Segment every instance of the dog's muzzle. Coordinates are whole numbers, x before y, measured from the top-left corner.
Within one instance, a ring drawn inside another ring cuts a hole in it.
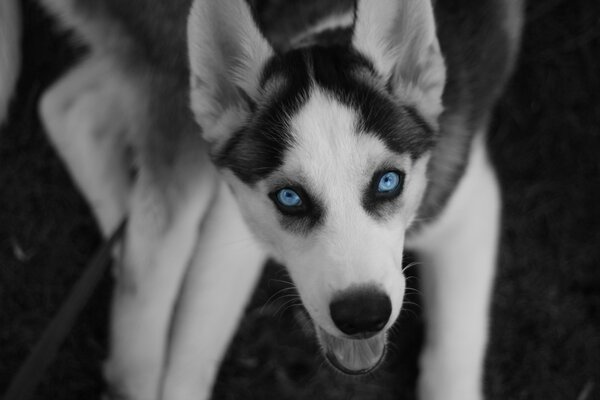
[[[354,375],[367,373],[377,367],[384,358],[386,346],[386,335],[384,329],[390,319],[392,308],[391,301],[387,294],[374,285],[366,285],[349,288],[336,294],[330,304],[330,315],[335,326],[343,334],[335,336],[319,328],[319,338],[325,350],[326,359],[337,369],[344,373]]]

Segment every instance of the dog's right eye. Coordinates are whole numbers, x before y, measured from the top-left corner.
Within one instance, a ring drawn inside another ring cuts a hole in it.
[[[297,207],[303,204],[299,194],[291,189],[285,188],[278,191],[276,195],[277,200],[279,204],[285,207]]]
[[[285,187],[272,192],[269,196],[282,213],[288,215],[301,215],[308,211],[308,202],[303,192],[297,188]]]

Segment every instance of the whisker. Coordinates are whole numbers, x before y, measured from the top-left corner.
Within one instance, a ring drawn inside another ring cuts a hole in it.
[[[406,300],[402,303],[405,305],[414,306],[418,308],[419,309],[421,309],[421,305],[415,302],[407,301]]]
[[[286,306],[281,310],[281,316],[285,314],[287,311],[292,309],[298,307],[302,306],[301,302],[296,299],[295,300],[297,301],[288,301]]]
[[[262,306],[259,313],[263,313],[267,307],[268,307],[277,300],[284,297],[282,294],[289,291],[294,290],[295,292],[295,287],[286,287],[288,288],[283,288],[279,290],[270,296],[265,302]]]
[[[279,306],[279,308],[275,311],[273,315],[276,316],[281,312],[281,313],[279,316],[283,315],[283,311],[285,311],[286,307],[287,306],[291,304],[301,304],[299,297],[295,297],[290,300],[288,300]]]
[[[404,273],[410,268],[414,266],[422,265],[424,263],[419,261],[415,261],[410,263],[404,267],[403,266],[402,273]]]
[[[403,312],[408,313],[414,318],[418,318],[418,314],[413,310],[409,308],[403,308],[401,311],[401,315],[402,313]]]
[[[275,282],[279,283],[288,284],[294,286],[295,289],[294,283],[290,281],[279,279],[274,278],[270,278],[269,281],[270,282]]]

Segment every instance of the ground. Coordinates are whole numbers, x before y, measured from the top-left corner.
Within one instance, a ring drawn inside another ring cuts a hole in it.
[[[515,74],[497,110],[488,141],[500,178],[504,199],[502,241],[492,311],[491,341],[486,366],[486,392],[489,399],[600,400],[600,4],[596,0],[550,0],[529,2],[522,54]],[[25,1],[24,67],[9,121],[0,131],[0,394],[39,336],[100,241],[98,231],[83,201],[45,137],[36,114],[39,95],[77,54],[62,35],[51,30],[49,20],[29,1]],[[368,377],[351,379],[331,371],[323,362],[311,333],[304,330],[299,307],[285,305],[285,299],[266,300],[286,284],[283,271],[272,265],[263,278],[220,373],[214,399],[413,399],[423,325],[420,307],[411,304],[401,316],[395,331],[390,359],[381,370]],[[106,275],[36,392],[36,399],[97,399],[103,388],[100,370],[101,361],[106,355],[106,326],[111,279]],[[418,275],[410,279],[410,287],[418,288]],[[418,295],[412,294],[408,300],[419,303]]]

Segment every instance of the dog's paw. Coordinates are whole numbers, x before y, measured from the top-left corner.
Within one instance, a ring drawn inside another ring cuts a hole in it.
[[[464,362],[464,360],[454,360],[448,357],[442,352],[434,352],[426,350],[421,357],[421,370],[417,386],[418,400],[483,400],[482,387],[482,371],[477,367]]]

